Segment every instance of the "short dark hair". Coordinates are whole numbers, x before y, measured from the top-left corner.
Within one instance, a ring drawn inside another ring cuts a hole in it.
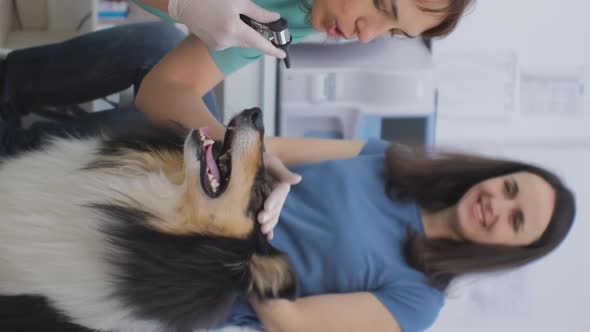
[[[427,0],[418,0],[418,5],[421,10],[429,13],[446,15],[443,21],[436,26],[423,32],[422,37],[426,38],[443,37],[452,32],[458,24],[465,11],[475,0],[449,0],[449,5],[443,8],[435,9],[429,8],[426,5]]]
[[[398,199],[413,199],[423,208],[430,211],[437,211],[456,204],[471,187],[484,180],[517,172],[529,172],[539,176],[548,182],[555,191],[556,196],[554,210],[548,226],[539,240],[527,246],[519,247],[481,244],[439,239],[427,239],[410,230],[405,243],[405,256],[410,265],[426,274],[435,288],[445,289],[454,277],[467,273],[492,271],[520,266],[542,257],[557,247],[564,239],[572,226],[575,213],[575,196],[556,175],[538,166],[516,161],[489,158],[481,156],[453,153],[442,153],[438,154],[421,149],[410,149],[393,144],[386,152],[386,189]]]

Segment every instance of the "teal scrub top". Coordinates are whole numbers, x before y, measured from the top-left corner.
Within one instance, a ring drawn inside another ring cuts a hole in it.
[[[292,43],[297,44],[310,35],[317,32],[312,27],[308,19],[309,10],[304,5],[304,0],[254,0],[253,2],[270,11],[277,12],[288,21],[289,29],[293,39]],[[234,47],[220,51],[210,50],[213,60],[225,76],[227,76],[250,63],[262,58],[263,53],[256,49],[246,48]],[[134,0],[135,3],[147,11],[165,20],[174,21],[168,14],[146,4],[139,0]],[[312,0],[308,3],[312,6]]]

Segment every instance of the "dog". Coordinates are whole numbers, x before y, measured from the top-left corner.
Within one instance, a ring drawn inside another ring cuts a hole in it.
[[[0,164],[0,331],[193,331],[222,321],[237,296],[256,296],[260,299],[279,298],[293,299],[296,295],[296,277],[287,257],[268,243],[256,219],[269,192],[269,183],[264,171],[262,114],[259,108],[244,110],[229,122],[223,143],[212,141],[206,129],[188,130],[178,126],[142,125],[135,129],[130,123],[123,132],[105,130],[99,135],[48,138],[40,148],[1,159]]]

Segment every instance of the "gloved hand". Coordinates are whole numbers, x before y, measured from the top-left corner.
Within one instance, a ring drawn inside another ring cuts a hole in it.
[[[281,15],[266,10],[258,6],[249,0],[169,0],[168,12],[171,16],[187,25],[188,29],[199,38],[210,48],[217,50],[222,50],[226,48],[235,46],[251,48],[256,48],[269,55],[282,59],[286,56],[284,51],[276,47],[264,37],[241,20],[239,15],[243,14],[261,23],[268,23],[279,19]]]
[[[263,156],[263,160],[267,171],[276,181],[276,183],[272,190],[272,191],[265,201],[263,211],[260,212],[258,216],[258,220],[262,225],[261,229],[262,233],[267,235],[268,240],[272,240],[274,236],[273,230],[278,222],[280,212],[283,206],[292,185],[299,183],[302,179],[300,175],[293,173],[276,157],[265,152]]]

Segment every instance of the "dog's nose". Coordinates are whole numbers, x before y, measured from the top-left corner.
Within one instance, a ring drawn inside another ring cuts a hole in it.
[[[251,122],[257,130],[263,131],[264,129],[262,112],[258,107],[250,109],[247,111]]]

